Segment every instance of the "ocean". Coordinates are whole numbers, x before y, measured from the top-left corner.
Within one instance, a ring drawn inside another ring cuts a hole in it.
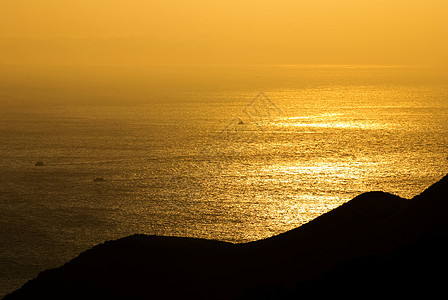
[[[98,243],[138,233],[214,239],[238,243],[266,238],[297,227],[367,191],[386,191],[411,199],[448,172],[448,81],[426,68],[378,66],[266,66],[198,67],[46,67],[4,66],[0,71],[0,297],[35,277],[39,271],[58,266]]]

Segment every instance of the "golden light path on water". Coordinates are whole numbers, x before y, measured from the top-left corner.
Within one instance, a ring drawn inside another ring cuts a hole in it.
[[[447,116],[442,112],[442,119],[424,123],[421,118],[429,120],[439,104],[444,107],[443,102],[422,105],[420,97],[426,98],[425,91],[408,90],[404,87],[390,88],[368,86],[360,88],[335,87],[328,90],[303,90],[271,92],[278,106],[282,105],[282,116],[268,117],[257,121],[256,126],[249,122],[232,129],[230,140],[234,139],[235,152],[239,152],[241,161],[224,169],[221,183],[210,184],[224,193],[216,198],[228,199],[232,206],[224,200],[221,204],[227,218],[236,220],[231,226],[218,233],[219,238],[231,241],[250,241],[268,237],[299,226],[343,204],[361,193],[375,190],[388,192],[411,198],[425,187],[425,181],[417,178],[424,176],[435,176],[431,162],[434,158],[444,165],[443,142],[427,141],[428,131],[444,130],[441,121]],[[246,186],[245,190],[232,191],[236,184]],[[240,179],[226,182],[226,176]],[[316,98],[325,100],[316,104]],[[436,134],[435,139],[444,135]],[[324,99],[338,99],[333,101]]]
[[[245,241],[261,239],[299,226],[344,203],[363,191],[368,191],[370,176],[366,174],[380,165],[374,158],[368,156],[362,157],[351,154],[336,154],[342,149],[335,149],[330,140],[326,142],[322,140],[318,141],[317,148],[313,149],[312,141],[303,147],[296,141],[291,141],[290,131],[302,127],[350,130],[379,129],[381,125],[373,123],[369,126],[361,126],[357,123],[340,123],[337,119],[330,123],[329,119],[342,114],[332,114],[305,118],[286,118],[267,123],[268,132],[263,132],[266,145],[261,146],[255,143],[256,150],[245,148],[240,158],[243,162],[228,166],[218,175],[219,180],[210,182],[207,188],[212,191],[205,193],[207,205],[199,205],[199,215],[210,215],[221,209],[224,218],[235,221],[221,225],[221,231],[211,231],[220,238],[232,241]],[[319,132],[300,132],[300,135],[320,135]],[[258,161],[256,156],[269,156],[267,160]],[[329,149],[319,148],[320,143],[330,145]],[[247,152],[255,156],[247,161]],[[299,123],[313,119],[314,123]],[[276,148],[281,148],[284,153],[278,153]],[[282,136],[283,141],[278,141],[278,136]],[[212,199],[222,199],[219,203]],[[214,193],[215,189],[223,193]],[[297,151],[304,151],[297,155]]]
[[[298,118],[293,118],[284,122],[277,123],[271,124],[280,128],[288,127],[317,128],[328,128],[359,129],[378,129],[386,127],[374,122],[369,123],[358,121],[347,121],[329,122],[329,120],[321,120],[317,122],[311,117],[296,117]],[[319,117],[323,118],[335,116],[337,114],[325,114]],[[305,120],[301,122],[294,122],[297,120]]]

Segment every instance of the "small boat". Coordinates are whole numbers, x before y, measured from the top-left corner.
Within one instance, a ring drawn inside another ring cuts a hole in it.
[[[244,121],[240,119],[238,122],[238,125],[243,125],[246,123],[242,122]]]
[[[104,178],[100,177],[98,177],[92,180],[95,182],[101,182],[105,181]]]
[[[41,167],[39,166],[45,166],[44,162],[40,161],[39,161],[35,163],[35,166]]]

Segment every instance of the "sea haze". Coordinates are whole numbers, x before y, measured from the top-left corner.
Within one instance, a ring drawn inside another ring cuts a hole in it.
[[[235,242],[258,240],[292,229],[344,203],[362,192],[380,190],[411,198],[442,177],[448,169],[448,84],[425,68],[348,66],[296,66],[164,68],[96,67],[21,67],[5,66],[0,72],[0,296],[19,287],[42,270],[58,266],[95,244],[136,233],[207,238]],[[43,162],[44,166],[35,166],[35,162]]]

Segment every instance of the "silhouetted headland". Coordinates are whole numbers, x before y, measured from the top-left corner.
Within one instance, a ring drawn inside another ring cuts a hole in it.
[[[298,228],[267,239],[243,244],[234,244],[210,240],[187,238],[135,235],[95,246],[59,268],[45,271],[16,291],[8,295],[3,299],[185,299],[295,299],[309,297],[338,296],[364,298],[397,296],[401,298],[420,295],[430,299],[432,295],[445,294],[448,241],[448,175],[411,200],[380,192],[366,193]]]

